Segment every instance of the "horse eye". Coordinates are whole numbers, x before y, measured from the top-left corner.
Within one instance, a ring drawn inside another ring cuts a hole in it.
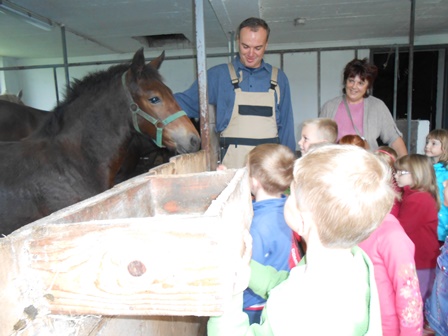
[[[149,98],[150,103],[152,104],[156,104],[160,102],[161,101],[159,97],[153,97]]]

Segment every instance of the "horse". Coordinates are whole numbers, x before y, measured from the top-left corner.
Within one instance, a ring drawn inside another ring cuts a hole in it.
[[[6,100],[0,100],[0,141],[18,141],[29,136],[33,132],[42,126],[50,115],[50,112],[33,108],[25,105]]]
[[[22,91],[21,89],[17,95],[6,93],[0,94],[0,100],[7,101],[18,104],[23,105],[24,105],[23,101],[21,100],[22,96]]]
[[[131,62],[113,66],[106,70],[90,74],[81,80],[75,80],[71,85],[63,102],[54,109],[42,127],[20,142],[0,142],[0,215],[1,221],[0,234],[7,235],[24,225],[104,191],[113,186],[116,175],[123,162],[128,145],[136,133],[140,133],[152,139],[157,146],[164,146],[171,151],[178,153],[187,153],[199,150],[200,138],[196,129],[174,98],[172,91],[164,84],[158,70],[164,58],[164,52],[146,65],[142,48],[135,53]]]

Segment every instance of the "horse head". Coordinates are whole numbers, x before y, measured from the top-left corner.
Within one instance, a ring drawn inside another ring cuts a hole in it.
[[[6,92],[0,95],[0,100],[2,100],[18,104],[23,105],[24,105],[23,101],[21,99],[22,95],[22,91],[21,89],[17,95],[13,94],[10,94]]]
[[[149,135],[154,142],[160,147],[166,147],[170,150],[179,153],[183,153],[196,152],[200,146],[200,137],[196,129],[184,111],[182,111],[175,99],[172,92],[163,82],[158,70],[164,59],[164,53],[146,65],[143,53],[143,47],[134,55],[129,70],[124,73],[122,79],[125,91],[128,97],[130,110],[132,111],[134,128],[140,133]]]

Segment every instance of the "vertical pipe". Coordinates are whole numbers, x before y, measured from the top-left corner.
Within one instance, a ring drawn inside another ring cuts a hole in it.
[[[412,96],[413,82],[413,70],[414,36],[414,31],[415,9],[415,0],[410,0],[411,2],[410,30],[409,35],[409,68],[408,85],[408,89],[407,120],[407,130],[408,128],[407,137],[407,149],[410,154],[411,136],[412,130],[411,126],[412,116],[412,102],[413,94]]]
[[[202,148],[206,154],[206,168],[209,172],[211,165],[211,146],[209,125],[208,103],[207,80],[207,72],[205,46],[204,15],[203,0],[194,0],[195,8],[196,38],[197,60],[198,81],[199,91],[200,115],[200,120],[201,140]]]
[[[235,56],[235,32],[233,31],[228,34],[230,34],[229,45],[229,49],[230,55],[228,61],[231,62]]]
[[[396,44],[395,49],[395,54],[394,73],[394,83],[393,102],[393,117],[395,121],[397,117],[397,106],[398,88],[398,84],[399,64],[399,48]]]
[[[318,103],[318,114],[320,114],[321,106],[321,54],[320,49],[317,53],[317,81]]]
[[[59,97],[58,83],[57,76],[56,67],[53,67],[53,72],[55,87],[55,91],[57,103],[58,106],[60,102]]]
[[[65,25],[61,25],[62,46],[63,50],[63,56],[65,73],[66,85],[67,91],[68,91],[70,83],[69,76],[69,71],[67,53],[66,34],[65,29]]]

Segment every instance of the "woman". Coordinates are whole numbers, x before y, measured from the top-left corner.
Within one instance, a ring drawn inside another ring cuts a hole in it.
[[[348,63],[344,69],[343,90],[344,95],[339,97],[334,98],[325,103],[319,117],[334,119],[338,125],[338,140],[348,134],[357,134],[365,139],[368,143],[371,150],[375,150],[379,147],[376,140],[379,136],[381,141],[394,149],[400,157],[407,154],[407,150],[401,134],[396,125],[387,106],[380,100],[370,95],[369,92],[372,88],[377,75],[377,66],[368,63],[366,58],[362,60],[355,59]]]

